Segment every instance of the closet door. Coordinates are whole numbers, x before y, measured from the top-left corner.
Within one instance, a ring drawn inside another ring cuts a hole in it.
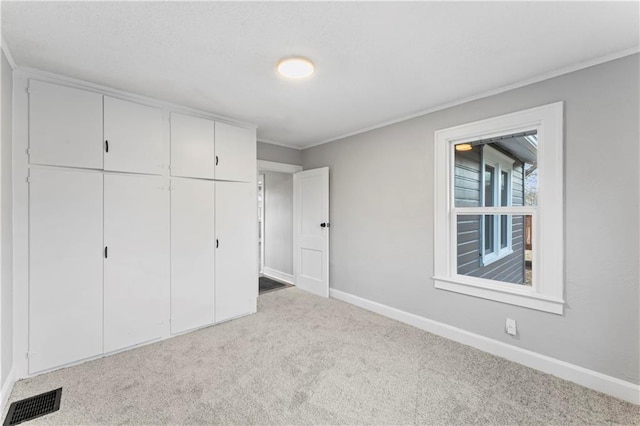
[[[32,164],[41,164],[99,169],[103,169],[103,143],[102,136],[103,116],[102,95],[97,93],[34,80],[29,81],[29,159]]]
[[[152,174],[162,174],[167,165],[162,133],[163,129],[163,114],[161,110],[146,106],[104,96],[104,133],[105,143],[104,170]]]
[[[159,338],[163,335],[169,288],[169,195],[164,178],[156,176],[126,175],[104,175],[104,234],[105,238],[104,269],[104,341],[105,353]]]
[[[216,158],[215,179],[233,181],[254,182],[256,173],[256,133],[255,129],[247,129],[223,123],[215,122],[215,150]]]
[[[215,164],[214,141],[214,121],[180,114],[171,113],[171,175],[175,176],[213,179]]]
[[[214,258],[215,254],[214,213],[214,197],[215,185],[212,181],[178,178],[173,178],[172,182],[171,195],[171,333],[177,333],[214,323]]]
[[[103,178],[101,173],[31,168],[30,174],[29,201],[29,373],[35,373],[102,353],[102,290],[103,286],[102,269]]]
[[[231,182],[216,182],[215,220],[217,245],[215,262],[215,320],[219,322],[256,311],[257,285],[257,258],[255,245],[257,238],[256,195],[254,184]]]

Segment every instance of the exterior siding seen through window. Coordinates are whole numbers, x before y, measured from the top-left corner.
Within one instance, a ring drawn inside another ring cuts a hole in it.
[[[457,225],[457,274],[464,275],[518,284],[525,284],[524,229],[524,216],[505,216],[500,220],[501,234],[508,228],[506,220],[512,219],[511,245],[513,252],[485,266],[482,257],[482,246],[495,249],[507,246],[507,240],[505,235],[501,235],[500,242],[487,239],[483,242],[482,217],[478,215],[458,216]],[[480,207],[483,192],[481,186],[486,183],[482,171],[482,145],[475,145],[471,150],[464,152],[455,152],[455,178],[454,183],[455,203],[456,207]],[[514,159],[511,184],[511,206],[524,206],[524,167],[521,161]],[[506,196],[501,190],[499,204],[505,204]],[[493,198],[486,200],[493,205]],[[488,194],[484,191],[486,199]],[[502,182],[505,176],[501,176]],[[497,243],[500,247],[494,247]]]

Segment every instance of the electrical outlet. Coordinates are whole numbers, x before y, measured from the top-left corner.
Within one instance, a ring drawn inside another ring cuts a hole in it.
[[[506,321],[506,325],[505,329],[506,333],[510,334],[515,336],[517,334],[517,330],[516,321],[513,319],[507,318]]]

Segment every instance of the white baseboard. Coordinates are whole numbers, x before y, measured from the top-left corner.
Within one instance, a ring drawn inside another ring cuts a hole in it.
[[[640,386],[623,380],[528,350],[511,345],[432,320],[376,302],[334,289],[330,289],[330,297],[346,302],[393,319],[426,331],[507,359],[575,383],[588,388],[607,394],[634,404],[640,404]]]
[[[5,381],[5,382],[0,391],[0,416],[4,412],[6,404],[10,396],[14,386],[15,382],[15,370],[12,368],[9,373]]]
[[[286,273],[281,272],[271,268],[265,266],[263,269],[263,275],[267,277],[293,285],[295,285],[294,280],[294,276]]]

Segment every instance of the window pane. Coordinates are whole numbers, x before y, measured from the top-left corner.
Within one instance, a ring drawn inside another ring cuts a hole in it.
[[[538,182],[538,172],[537,165],[533,164],[525,164],[524,171],[524,205],[529,206],[537,206]]]
[[[524,134],[520,133],[469,143],[460,143],[455,146],[454,155],[454,198],[453,203],[455,207],[504,206],[537,206],[537,134]]]
[[[500,183],[501,205],[502,206],[508,206],[509,194],[509,189],[508,180],[509,174],[505,171],[501,172]]]
[[[532,285],[532,264],[533,254],[531,221],[530,216],[520,215],[458,215],[456,225],[457,262],[456,269],[458,274],[520,285]],[[510,233],[508,225],[504,233],[505,239],[500,238],[500,246],[507,247],[502,245],[506,240],[511,242],[511,250],[500,250],[492,251],[491,247],[498,244],[493,242],[493,237],[487,238],[486,235],[493,235],[492,230],[498,222],[504,230],[504,224],[511,224]]]
[[[525,284],[531,286],[533,281],[532,276],[533,253],[532,222],[532,216],[528,215],[529,216],[524,216],[524,235],[525,257]]]
[[[497,140],[488,140],[484,145],[489,145],[498,150],[512,161],[513,159],[512,176],[507,176],[506,185],[507,189],[511,194],[511,205],[516,206],[536,206],[538,189],[537,168],[538,157],[537,148],[537,134],[504,136]],[[508,201],[503,198],[507,194],[500,192],[501,205],[508,205]],[[503,176],[501,174],[501,190]],[[508,189],[510,182],[512,187]]]
[[[477,207],[481,206],[481,184],[482,180],[481,159],[481,148],[478,146],[465,146],[465,144],[460,144],[463,150],[455,149],[454,162],[455,162],[454,169],[454,205],[457,207]]]
[[[486,164],[485,169],[484,183],[485,187],[485,202],[484,206],[490,207],[494,205],[494,180],[495,168]]]
[[[507,248],[508,246],[508,219],[509,219],[508,215],[501,215],[500,218],[500,245],[501,249]]]
[[[478,215],[459,215],[457,218],[457,268],[458,274],[468,275],[468,271],[476,270],[482,262],[480,248],[482,216]]]
[[[484,242],[484,250],[485,254],[494,252],[494,215],[485,215],[484,218],[484,236],[483,234]]]

